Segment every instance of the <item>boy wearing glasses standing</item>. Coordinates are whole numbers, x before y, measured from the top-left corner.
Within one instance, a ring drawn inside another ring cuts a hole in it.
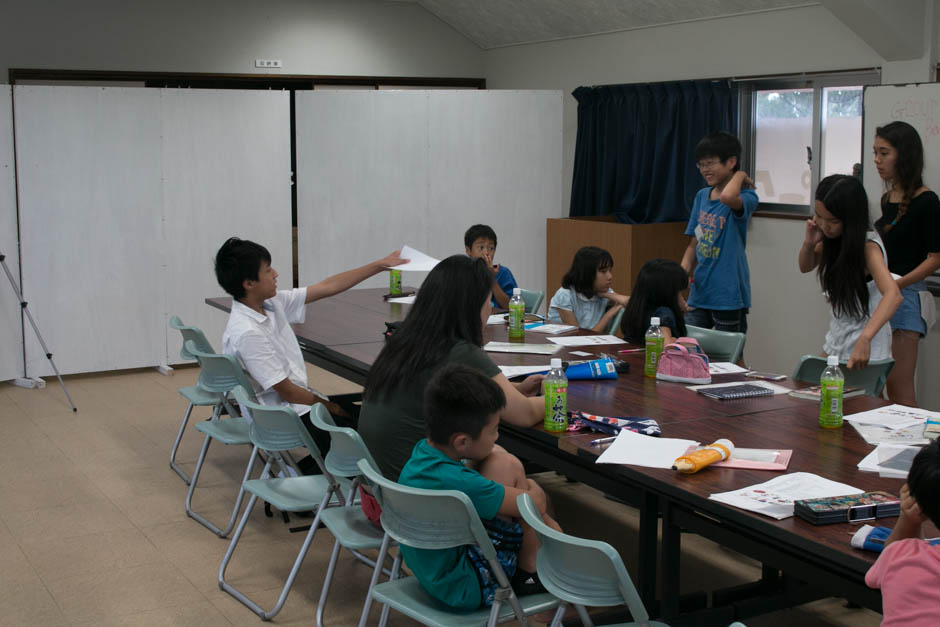
[[[713,132],[705,136],[696,146],[695,157],[699,169],[708,186],[696,193],[686,232],[691,238],[680,265],[690,274],[691,289],[688,304],[692,309],[685,316],[686,324],[705,328],[744,333],[747,328],[746,316],[751,303],[748,265],[745,251],[747,224],[758,204],[753,182],[739,167],[741,144],[735,136],[724,132]]]

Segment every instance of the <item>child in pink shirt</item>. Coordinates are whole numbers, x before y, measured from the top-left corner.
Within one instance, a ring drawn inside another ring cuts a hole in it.
[[[883,615],[882,627],[902,626],[913,627],[937,625],[940,618],[940,596],[936,593],[940,582],[940,546],[931,546],[922,539],[922,525],[927,519],[940,527],[940,441],[935,441],[916,454],[906,483],[901,490],[901,514],[878,559],[866,575],[866,585],[882,591]]]

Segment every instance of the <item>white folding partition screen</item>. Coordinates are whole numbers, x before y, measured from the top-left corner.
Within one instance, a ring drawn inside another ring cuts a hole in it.
[[[4,255],[7,266],[19,283],[19,271],[17,238],[16,200],[14,173],[11,87],[7,86],[0,86],[0,254]],[[23,340],[20,309],[13,289],[4,273],[0,271],[0,381],[23,376]]]
[[[509,265],[521,286],[544,290],[545,262],[545,218],[562,216],[562,95],[553,91],[318,91],[297,93],[295,103],[297,140],[299,279],[302,285],[380,257],[405,243],[438,258],[463,252],[463,232],[474,223],[491,224],[500,239],[495,261]],[[383,285],[386,277],[375,277],[364,285]],[[405,276],[406,284],[421,278]]]
[[[225,294],[216,281],[213,269],[214,256],[221,244],[232,235],[262,243],[272,255],[272,264],[279,273],[278,288],[291,288],[293,277],[292,265],[289,92],[278,91],[186,90],[162,90],[164,219],[167,298],[165,312],[202,329],[216,350],[221,350],[221,337],[227,318],[225,314],[204,304],[205,297]],[[168,363],[178,363],[182,336],[176,331],[169,331],[167,345]]]
[[[179,361],[179,334],[166,328],[168,315],[178,314],[188,323],[205,326],[211,341],[218,342],[225,315],[202,304],[205,297],[222,293],[211,270],[215,250],[231,234],[264,241],[281,267],[281,285],[291,285],[290,253],[289,104],[286,93],[154,89],[149,88],[15,87],[21,240],[24,292],[62,374],[139,367]],[[41,377],[51,372],[34,338],[27,333],[27,374]]]

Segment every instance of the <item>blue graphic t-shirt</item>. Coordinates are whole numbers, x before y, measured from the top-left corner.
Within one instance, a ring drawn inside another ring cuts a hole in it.
[[[688,302],[690,306],[716,310],[736,310],[751,307],[748,263],[745,252],[747,223],[758,205],[758,197],[753,189],[741,190],[743,209],[740,215],[719,200],[710,200],[711,186],[697,192],[685,234],[697,238],[696,254],[697,260],[691,292]]]

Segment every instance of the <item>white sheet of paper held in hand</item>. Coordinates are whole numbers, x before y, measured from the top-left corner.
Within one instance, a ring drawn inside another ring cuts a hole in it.
[[[657,468],[671,468],[675,460],[686,453],[690,446],[698,446],[699,442],[683,439],[654,437],[633,432],[626,429],[622,429],[614,442],[597,458],[596,463],[606,463],[629,464]]]
[[[409,260],[408,262],[394,267],[394,269],[405,271],[431,271],[440,261],[433,258],[409,246],[406,245],[401,248],[400,257]]]

